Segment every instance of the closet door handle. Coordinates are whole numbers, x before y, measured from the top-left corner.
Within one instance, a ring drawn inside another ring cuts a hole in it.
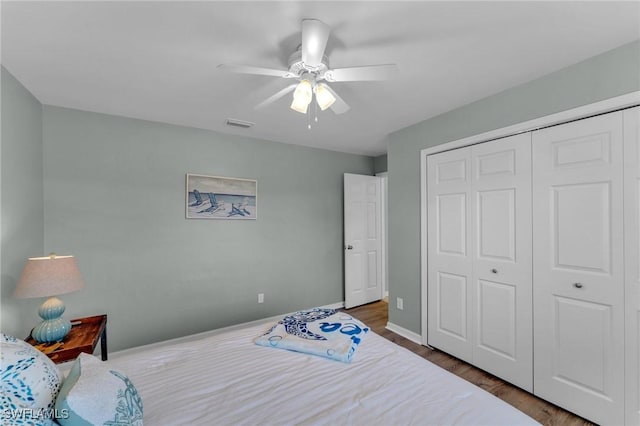
[[[579,289],[582,288],[583,288],[583,284],[578,282],[577,282],[573,284],[574,287]]]
[[[490,270],[492,271],[491,272],[495,274],[499,273],[498,272],[498,270],[494,268]]]

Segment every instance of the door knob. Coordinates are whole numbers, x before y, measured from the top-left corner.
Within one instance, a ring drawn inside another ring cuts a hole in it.
[[[494,268],[490,270],[492,271],[491,272],[495,274],[499,273],[498,272],[498,270]]]
[[[578,282],[576,283],[574,283],[573,286],[577,288],[582,288],[583,286],[583,284]]]
[[[351,245],[347,245],[346,248],[348,250],[352,250],[353,248],[353,246]]]

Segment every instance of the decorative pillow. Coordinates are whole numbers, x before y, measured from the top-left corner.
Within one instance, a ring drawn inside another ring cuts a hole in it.
[[[62,374],[55,364],[45,355],[27,343],[14,337],[0,333],[0,409],[0,423],[5,424],[30,424],[37,425],[48,424],[54,416],[54,404],[63,378]]]
[[[81,353],[74,363],[61,389],[55,406],[58,413],[64,414],[56,420],[63,426],[92,425],[124,425],[143,426],[143,413],[142,402],[134,385],[123,373],[110,369],[108,365],[91,355]]]
[[[258,345],[282,349],[325,357],[331,359],[348,363],[352,360],[355,352],[362,339],[369,329],[366,325],[346,313],[324,308],[315,308],[310,310],[300,311],[286,316],[265,333],[253,340]]]

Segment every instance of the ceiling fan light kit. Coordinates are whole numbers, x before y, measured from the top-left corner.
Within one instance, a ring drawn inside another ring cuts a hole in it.
[[[323,111],[332,106],[336,100],[336,99],[327,88],[326,84],[320,83],[315,85],[315,94],[318,105],[321,109]]]
[[[305,18],[302,22],[302,43],[290,57],[288,70],[278,70],[260,67],[237,65],[218,65],[219,69],[235,73],[274,76],[289,79],[297,79],[299,83],[290,85],[258,104],[255,108],[262,108],[272,103],[293,91],[293,98],[290,108],[295,111],[306,114],[314,96],[319,107],[323,111],[330,108],[337,114],[342,114],[351,108],[337,95],[333,89],[324,82],[372,81],[386,80],[395,77],[397,69],[396,64],[391,64],[355,67],[336,69],[330,69],[328,58],[324,55],[331,28],[319,20]]]
[[[313,100],[314,95],[318,105],[323,111],[330,107],[337,100],[335,98],[324,83],[317,83],[314,76],[311,74],[306,74],[294,90],[292,105],[289,107],[293,110],[305,114],[307,113],[308,107]]]
[[[295,89],[293,96],[293,101],[290,107],[295,111],[306,114],[308,106],[311,102],[313,97],[311,80],[306,79],[302,79]]]

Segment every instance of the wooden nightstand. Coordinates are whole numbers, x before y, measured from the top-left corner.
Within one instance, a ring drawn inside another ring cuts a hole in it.
[[[56,364],[66,362],[75,359],[81,352],[93,354],[99,340],[101,343],[101,355],[103,361],[107,360],[107,339],[106,332],[107,314],[71,320],[72,327],[68,335],[64,338],[62,342],[50,343],[44,343],[38,344],[30,335],[25,341],[32,345],[45,354]]]

